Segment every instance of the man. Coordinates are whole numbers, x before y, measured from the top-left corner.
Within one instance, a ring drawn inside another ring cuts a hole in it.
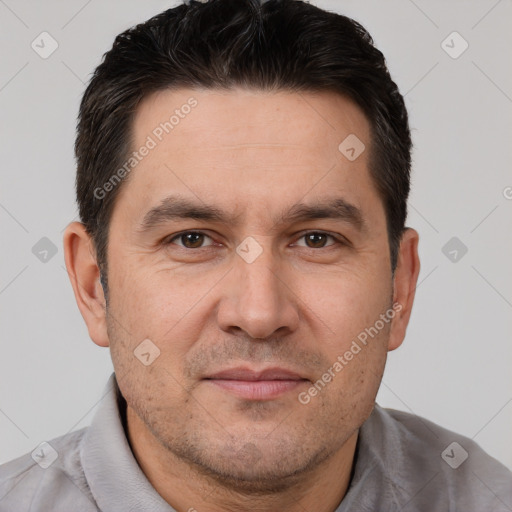
[[[63,237],[67,268],[79,307],[94,343],[110,348],[115,371],[91,426],[41,445],[38,451],[4,465],[0,471],[0,511],[315,511],[460,510],[466,511],[512,510],[512,474],[470,440],[409,414],[385,410],[374,404],[388,353],[402,344],[412,308],[419,269],[418,232],[405,226],[409,185],[411,141],[404,102],[369,34],[356,22],[296,0],[213,0],[177,6],[118,36],[90,82],[81,103],[77,139],[77,197],[82,221],[69,224]]]

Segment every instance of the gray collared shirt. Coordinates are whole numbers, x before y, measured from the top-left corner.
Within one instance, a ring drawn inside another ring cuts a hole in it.
[[[512,472],[488,455],[472,440],[446,430],[426,420],[407,413],[384,409],[376,405],[371,415],[360,429],[354,473],[347,493],[335,512],[447,511],[474,512],[512,512]],[[33,452],[0,466],[0,512],[176,512],[154,489],[136,462],[127,440],[123,424],[124,404],[113,374],[107,385],[106,394],[89,427],[62,436],[40,446]]]

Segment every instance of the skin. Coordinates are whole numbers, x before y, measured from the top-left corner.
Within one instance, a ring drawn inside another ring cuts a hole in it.
[[[266,93],[239,89],[228,91],[196,90],[163,91],[147,97],[139,107],[134,123],[134,147],[139,148],[156,126],[193,96],[199,104],[132,170],[117,199],[110,225],[108,256],[109,305],[106,309],[93,244],[80,222],[68,225],[64,238],[66,263],[78,305],[95,344],[109,346],[119,386],[127,402],[128,438],[137,461],[154,487],[176,510],[241,511],[334,511],[349,486],[359,428],[372,411],[388,353],[402,343],[410,316],[419,271],[418,232],[407,228],[401,242],[398,267],[392,278],[384,207],[368,172],[370,133],[368,120],[354,102],[334,93]],[[244,399],[205,380],[208,374],[237,366],[261,369],[276,366],[289,368],[305,379],[294,390],[268,400]],[[234,223],[175,218],[143,233],[139,227],[146,212],[171,193],[214,206],[237,217]],[[299,201],[310,204],[340,196],[361,209],[367,229],[364,233],[343,219],[323,219],[278,224],[275,217]],[[346,352],[357,335],[375,323],[395,302],[402,306],[391,321],[306,405],[299,403],[298,393],[309,389]],[[350,133],[364,142],[366,150],[352,163],[337,148]],[[147,367],[133,354],[136,347],[147,337],[160,349],[160,355]],[[253,237],[264,251],[249,264],[235,250],[247,237]],[[318,231],[346,238],[345,245],[326,235],[310,242],[303,234]],[[207,236],[192,240],[172,237],[186,230],[200,231]]]

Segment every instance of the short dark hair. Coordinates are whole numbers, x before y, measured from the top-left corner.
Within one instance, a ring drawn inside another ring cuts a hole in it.
[[[368,118],[371,128],[369,160],[370,174],[385,208],[392,274],[396,267],[399,247],[407,215],[407,199],[410,187],[411,141],[407,112],[402,96],[389,74],[383,54],[374,45],[371,36],[359,23],[347,17],[326,11],[300,0],[211,0],[204,2],[190,0],[120,34],[93,74],[80,104],[75,151],[77,162],[76,190],[80,218],[94,243],[98,265],[106,289],[108,229],[113,208],[122,183],[99,197],[97,192],[128,159],[132,149],[133,121],[139,102],[151,93],[166,89],[190,88],[227,89],[242,87],[267,91],[313,92],[334,91],[354,101]]]

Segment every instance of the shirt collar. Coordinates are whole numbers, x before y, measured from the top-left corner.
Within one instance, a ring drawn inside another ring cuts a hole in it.
[[[410,486],[411,476],[406,466],[407,455],[404,451],[404,445],[402,441],[403,433],[395,420],[386,411],[376,403],[369,417],[360,428],[353,477],[350,485],[344,498],[336,512],[347,512],[353,510],[365,511],[370,510],[401,510],[412,497]]]

